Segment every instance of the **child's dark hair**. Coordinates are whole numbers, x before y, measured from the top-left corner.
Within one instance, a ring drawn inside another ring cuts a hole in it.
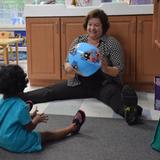
[[[21,92],[23,92],[24,88],[27,86],[28,80],[26,77],[27,76],[26,74],[20,66],[16,65],[5,65],[0,67],[0,93],[2,93],[5,98],[12,97],[12,96],[16,96]]]

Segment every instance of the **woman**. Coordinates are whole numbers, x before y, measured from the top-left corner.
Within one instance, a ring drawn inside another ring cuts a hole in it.
[[[134,90],[128,86],[122,87],[124,67],[123,51],[118,41],[114,38],[106,34],[110,26],[108,19],[108,17],[103,10],[95,9],[90,12],[86,17],[84,23],[84,28],[88,33],[85,35],[81,35],[74,40],[69,50],[69,53],[79,42],[86,42],[95,46],[99,49],[101,59],[102,67],[96,73],[89,77],[84,77],[78,74],[70,65],[67,61],[64,65],[64,68],[67,74],[75,74],[74,78],[55,85],[48,86],[48,87],[25,93],[20,95],[23,99],[28,100],[32,100],[34,104],[39,103],[56,100],[72,99],[83,98],[96,98],[104,103],[108,105],[117,113],[124,117],[129,125],[136,124],[138,120],[142,113],[142,108],[137,105],[137,96]]]

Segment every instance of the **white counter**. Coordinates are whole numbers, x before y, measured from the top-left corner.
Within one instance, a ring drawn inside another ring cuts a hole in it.
[[[65,5],[59,4],[41,5],[33,5],[29,4],[25,6],[24,11],[24,16],[27,17],[46,17],[67,16],[86,16],[89,11],[97,8],[102,9],[108,14],[106,15],[140,15],[149,14],[153,14],[153,6],[152,4],[144,5],[129,5],[125,3],[103,3],[98,6],[80,7],[73,7],[75,6],[66,7]]]
[[[5,24],[0,24],[0,31],[12,31],[19,30],[17,31],[23,30],[21,31],[25,30],[25,25],[19,25]]]

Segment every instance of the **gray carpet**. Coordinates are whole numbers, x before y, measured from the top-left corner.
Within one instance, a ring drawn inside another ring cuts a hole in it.
[[[43,151],[41,152],[25,154],[21,154],[11,153],[4,150],[0,149],[0,160],[61,160],[160,160],[160,153],[151,149],[150,144],[154,133],[157,121],[146,121],[141,124],[134,126],[128,126],[124,120],[122,119],[95,118],[91,118],[87,117],[86,122],[82,128],[80,134],[70,137],[69,137],[64,140],[47,145]],[[48,128],[54,129],[65,126],[71,122],[72,117],[68,116],[64,116],[50,115],[49,120],[47,125],[41,123],[37,129],[37,130],[50,129]]]

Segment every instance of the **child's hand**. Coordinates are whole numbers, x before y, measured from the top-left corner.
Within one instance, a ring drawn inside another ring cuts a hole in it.
[[[39,114],[38,115],[37,110],[35,110],[36,115],[34,117],[32,120],[32,122],[31,122],[25,126],[28,131],[32,131],[37,125],[37,124],[42,122],[46,123],[48,120],[48,116],[43,113]]]
[[[42,122],[45,123],[48,121],[48,116],[43,113],[39,114],[35,114],[37,115],[33,118],[33,123],[37,124]]]

